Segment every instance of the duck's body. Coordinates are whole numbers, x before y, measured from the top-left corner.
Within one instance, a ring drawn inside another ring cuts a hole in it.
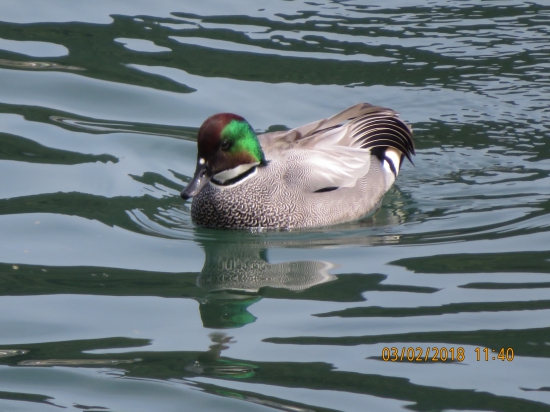
[[[182,193],[183,198],[194,196],[191,208],[192,220],[200,226],[219,228],[290,228],[329,225],[354,220],[376,210],[386,192],[394,182],[404,157],[410,158],[414,151],[411,131],[392,110],[365,104],[358,104],[328,119],[321,120],[292,130],[254,136],[251,127],[241,117],[229,114],[216,115],[206,120],[198,134],[199,155],[194,179]],[[235,135],[249,134],[243,138]],[[254,138],[259,148],[254,148]]]
[[[393,182],[390,176],[386,177],[379,160],[373,156],[364,177],[358,179],[354,187],[343,187],[333,190],[316,193],[309,186],[293,183],[302,176],[313,171],[300,166],[300,158],[308,153],[296,150],[291,153],[271,157],[271,161],[265,166],[259,169],[244,182],[237,186],[226,188],[211,183],[205,186],[193,200],[191,211],[192,219],[197,225],[207,227],[246,228],[250,227],[283,228],[305,227],[327,225],[353,220],[363,216],[376,209],[386,190]]]

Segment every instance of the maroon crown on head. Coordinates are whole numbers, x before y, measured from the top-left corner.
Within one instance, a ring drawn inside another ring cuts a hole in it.
[[[207,118],[200,127],[197,140],[199,156],[204,157],[207,153],[211,153],[216,151],[218,147],[222,130],[233,120],[241,121],[245,121],[245,119],[238,115],[230,113],[218,113]]]

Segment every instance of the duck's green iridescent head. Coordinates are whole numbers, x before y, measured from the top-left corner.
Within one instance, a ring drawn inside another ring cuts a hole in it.
[[[252,161],[262,164],[265,163],[264,154],[256,134],[252,129],[249,123],[245,120],[232,119],[223,129],[220,134],[221,142],[221,149],[231,154],[244,156],[245,154],[250,155]]]
[[[251,173],[258,166],[263,166],[267,164],[264,154],[257,136],[250,125],[243,117],[229,113],[221,113],[208,117],[199,130],[197,141],[198,147],[197,166],[194,177],[188,186],[180,195],[185,199],[197,195],[204,186],[211,180],[218,184],[232,184]]]

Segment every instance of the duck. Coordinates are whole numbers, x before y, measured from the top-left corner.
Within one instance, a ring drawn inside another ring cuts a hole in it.
[[[294,129],[257,134],[244,117],[231,113],[218,113],[206,119],[198,131],[197,142],[198,151],[195,173],[185,189],[180,192],[184,201],[192,198],[191,217],[194,224],[208,228],[245,229],[291,229],[326,226],[357,220],[377,211],[385,194],[395,182],[405,157],[411,162],[415,152],[411,127],[399,118],[397,113],[390,109],[365,103],[359,103],[328,118],[312,122]]]

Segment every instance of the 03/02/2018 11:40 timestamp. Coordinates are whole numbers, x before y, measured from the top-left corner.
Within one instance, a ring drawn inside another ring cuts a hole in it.
[[[382,350],[382,359],[385,361],[397,362],[395,361],[422,362],[461,362],[466,360],[466,350],[462,347],[429,347],[425,348],[419,347],[403,347],[399,348],[395,347],[384,347]],[[498,360],[511,362],[514,358],[514,352],[513,348],[503,348],[497,349],[483,348],[475,348],[474,353],[476,361],[483,361]]]

